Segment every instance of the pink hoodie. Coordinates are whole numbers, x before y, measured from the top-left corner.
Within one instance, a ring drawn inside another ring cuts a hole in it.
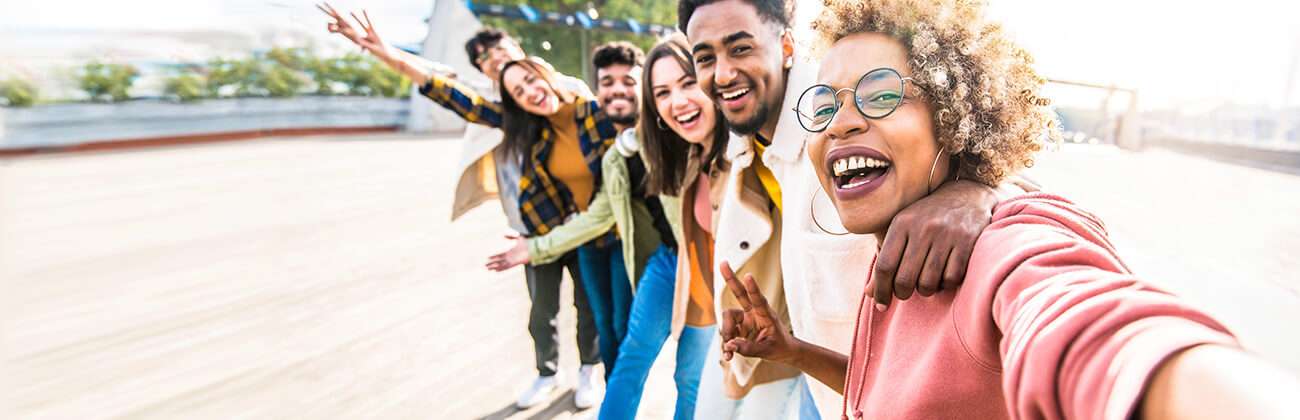
[[[1050,194],[1031,194],[1004,201],[995,208],[993,219],[976,244],[962,288],[892,304],[887,311],[879,314],[864,296],[859,315],[845,385],[846,418],[907,419],[1125,419],[1133,411],[1151,373],[1165,358],[1185,348],[1203,343],[1238,344],[1225,327],[1179,298],[1139,280],[1120,260],[1100,220],[1064,199]]]

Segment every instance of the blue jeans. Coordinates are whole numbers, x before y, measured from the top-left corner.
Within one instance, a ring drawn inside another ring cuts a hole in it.
[[[628,332],[619,350],[617,367],[609,378],[606,392],[599,416],[600,420],[623,419],[634,419],[650,369],[670,334],[677,263],[677,255],[673,249],[660,245],[650,258],[638,285],[628,324]],[[688,420],[693,418],[701,373],[716,326],[702,327],[685,326],[678,341],[674,379],[677,387],[677,398],[674,420]]]
[[[809,377],[806,375],[800,375],[799,381],[800,381],[802,390],[801,393],[800,411],[799,416],[800,420],[821,420],[820,413],[811,393],[808,381]]]
[[[597,326],[599,347],[607,378],[614,371],[619,347],[627,331],[627,321],[632,299],[632,292],[623,258],[621,242],[615,241],[604,248],[598,248],[591,242],[577,249],[583,286]]]

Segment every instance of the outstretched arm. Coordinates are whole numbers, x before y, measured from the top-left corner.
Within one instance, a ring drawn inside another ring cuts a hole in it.
[[[481,97],[474,89],[459,82],[453,74],[437,71],[441,67],[445,67],[413,54],[408,53],[387,44],[381,39],[365,10],[361,16],[351,13],[360,28],[352,26],[347,19],[328,4],[316,6],[333,20],[327,24],[327,29],[332,33],[338,33],[362,48],[382,62],[414,81],[421,82],[420,93],[446,108],[458,114],[467,121],[497,127],[501,126],[500,105]]]
[[[1176,419],[1264,419],[1283,418],[1300,413],[1300,407],[1295,398],[1300,395],[1300,385],[1295,378],[1277,367],[1233,347],[1214,345],[1202,345],[1184,351],[1170,358],[1157,369],[1140,403],[1140,419],[1151,420]]]
[[[354,13],[350,14],[361,27],[360,31],[328,3],[324,3],[315,6],[333,20],[327,24],[327,31],[341,35],[393,69],[413,80],[423,81],[438,73],[448,77],[455,77],[454,72],[450,72],[450,68],[391,46],[384,42],[375,31],[367,12],[363,10],[363,19]]]
[[[1039,413],[1063,413],[1066,418],[1128,419],[1140,414],[1145,418],[1282,418],[1294,415],[1300,388],[1289,374],[1246,354],[1223,325],[1179,297],[1141,281],[1128,270],[1103,238],[1105,231],[1091,221],[1061,222],[1052,217],[1061,207],[1038,209],[1026,207],[999,219],[998,228],[986,231],[974,255],[986,266],[966,281],[971,294],[990,301],[992,318],[979,316],[956,319],[966,332],[987,331],[990,320],[1003,337],[996,350],[1003,370],[1004,393],[1015,418],[1039,417]]]
[[[541,236],[530,238],[514,236],[508,237],[512,242],[512,246],[509,250],[489,257],[486,267],[493,271],[503,271],[518,265],[527,263],[536,264],[544,264],[556,261],[569,252],[609,231],[615,224],[608,194],[602,189],[584,212],[579,213],[560,226]]]

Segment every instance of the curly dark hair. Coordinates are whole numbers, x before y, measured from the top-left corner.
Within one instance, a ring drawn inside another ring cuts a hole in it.
[[[512,39],[509,34],[501,30],[491,27],[485,27],[475,33],[473,37],[466,41],[465,46],[466,53],[473,68],[479,68],[479,62],[481,55],[497,45],[504,39]]]
[[[753,6],[762,20],[778,24],[784,27],[789,27],[794,15],[796,0],[742,0]],[[722,0],[680,0],[678,7],[678,28],[682,33],[686,33],[686,29],[694,12],[697,8],[717,2]]]
[[[1044,136],[1053,139],[1061,136],[1048,99],[1039,95],[1046,80],[1033,69],[1030,54],[1012,42],[998,24],[985,20],[982,2],[967,0],[825,0],[825,9],[812,26],[819,37],[817,49],[822,50],[848,35],[867,32],[885,34],[898,40],[907,48],[916,83],[922,87],[933,109],[937,140],[959,163],[959,177],[994,185],[1020,169],[1033,164],[1033,156],[1040,148]]]
[[[595,47],[592,52],[592,61],[593,67],[597,70],[611,66],[620,64],[634,67],[643,65],[645,54],[638,46],[626,41],[613,41]]]

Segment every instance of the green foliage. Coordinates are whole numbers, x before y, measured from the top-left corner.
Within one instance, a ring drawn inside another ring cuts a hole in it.
[[[274,48],[262,56],[239,59],[219,59],[211,61],[208,65],[207,95],[211,97],[230,96],[240,97],[255,96],[290,97],[307,90],[319,95],[347,95],[405,97],[409,95],[410,83],[405,77],[370,57],[352,53],[342,57],[324,58],[316,57],[311,51],[300,48]]]
[[[262,72],[262,76],[259,81],[259,88],[265,91],[268,96],[275,97],[289,97],[296,96],[301,89],[306,83],[300,73],[284,65],[278,63],[272,62],[263,67]]]
[[[306,64],[306,73],[310,75],[316,84],[316,93],[323,95],[337,95],[342,94],[364,96],[405,97],[409,96],[410,82],[405,76],[386,66],[371,57],[353,53],[341,57],[322,59],[315,59]]]
[[[94,101],[105,100],[113,102],[123,101],[129,99],[129,90],[140,74],[134,66],[122,64],[105,64],[97,62],[91,62],[83,67],[79,80],[79,87]]]
[[[206,93],[205,86],[205,82],[201,76],[191,71],[187,71],[168,79],[164,87],[164,93],[170,96],[174,97],[182,102],[193,102],[203,98]]]
[[[306,67],[306,62],[312,58],[304,53],[288,53],[277,49],[263,58],[250,57],[243,59],[216,59],[209,62],[208,69],[207,95],[214,98],[225,96],[246,97],[255,96],[288,97],[297,95],[307,83],[307,76],[295,67]]]
[[[0,83],[0,98],[5,105],[13,107],[28,107],[34,104],[38,95],[38,91],[32,84],[25,80],[13,78]]]
[[[584,70],[591,71],[589,59],[590,49],[608,41],[623,40],[631,42],[647,51],[657,41],[653,36],[598,30],[589,31],[574,27],[565,27],[548,24],[533,24],[518,20],[509,20],[497,17],[481,17],[482,24],[506,30],[518,39],[526,52],[543,58],[565,74],[577,77],[584,75]],[[601,19],[634,19],[643,25],[653,23],[669,26],[675,26],[677,0],[542,0],[538,1],[500,0],[475,1],[477,2],[508,5],[527,4],[536,9],[564,13],[584,12],[594,5]],[[586,48],[572,48],[581,43],[586,36]],[[543,43],[549,43],[552,47],[549,51],[543,48]]]
[[[260,77],[260,64],[252,57],[245,59],[229,59],[219,58],[211,60],[208,64],[207,86],[208,96],[215,98],[221,97],[223,88],[230,87],[234,88],[232,94],[237,97],[252,96],[257,89],[257,81]]]
[[[305,70],[309,63],[316,59],[311,52],[303,48],[285,48],[275,47],[268,51],[265,56],[266,59],[279,64],[290,69],[301,71]]]

